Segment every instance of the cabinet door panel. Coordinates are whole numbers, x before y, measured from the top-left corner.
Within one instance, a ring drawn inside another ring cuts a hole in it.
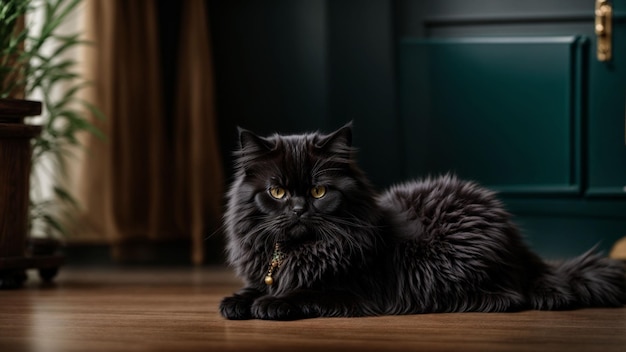
[[[462,177],[476,180],[504,193],[580,193],[580,139],[582,54],[589,49],[585,40],[576,36],[562,37],[513,37],[404,40],[400,45],[400,97],[407,155],[407,171],[413,177],[452,171]]]

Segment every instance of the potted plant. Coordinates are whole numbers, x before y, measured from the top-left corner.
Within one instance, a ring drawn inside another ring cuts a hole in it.
[[[57,180],[59,174],[63,174],[67,159],[80,146],[78,134],[88,132],[101,136],[101,132],[90,123],[86,116],[89,112],[101,118],[101,114],[95,107],[79,98],[77,93],[88,84],[75,71],[75,60],[62,56],[70,49],[86,44],[77,34],[65,35],[58,34],[59,27],[77,7],[82,0],[10,0],[0,2],[0,94],[0,171],[0,196],[0,287],[18,287],[25,279],[25,269],[37,267],[43,280],[51,280],[62,263],[62,257],[55,254],[57,239],[67,234],[59,210],[64,205],[77,206],[76,202]],[[52,179],[52,197],[47,199],[38,196],[41,175]],[[39,30],[32,31],[24,18],[35,11],[41,11]],[[31,171],[37,170],[43,159],[54,166],[43,173]],[[22,98],[38,94],[40,101],[30,101]],[[31,236],[34,231],[45,232],[45,238]],[[40,115],[34,123],[26,116]],[[62,93],[58,94],[59,86],[64,86]]]

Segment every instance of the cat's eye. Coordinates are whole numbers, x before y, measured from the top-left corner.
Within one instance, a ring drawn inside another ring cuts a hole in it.
[[[326,187],[324,186],[316,186],[312,188],[311,187],[310,193],[312,197],[318,199],[324,197],[324,196],[326,193]]]
[[[282,199],[286,194],[286,192],[284,188],[278,187],[273,187],[269,189],[269,192],[272,197],[276,199]]]

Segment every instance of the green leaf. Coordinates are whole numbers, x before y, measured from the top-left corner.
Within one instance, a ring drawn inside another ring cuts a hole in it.
[[[54,230],[63,235],[67,235],[69,233],[68,232],[62,224],[51,214],[47,213],[48,214],[43,214],[42,218],[44,222],[48,225]]]
[[[83,100],[79,100],[80,103],[85,107],[97,118],[102,121],[106,120],[106,118],[104,114],[103,114],[101,110],[91,103],[87,101]]]
[[[55,188],[54,186],[54,192],[56,196],[64,202],[68,204],[69,204],[75,208],[80,208],[80,207],[78,203],[74,197],[68,192],[64,189],[60,187],[56,186]]]
[[[78,39],[82,35],[78,33],[73,35],[65,36],[57,36],[55,35],[51,37],[62,43],[57,46],[55,50],[50,56],[52,58],[60,56],[62,53],[71,48],[78,46],[78,45],[89,44],[90,42]]]
[[[47,37],[51,36],[58,27],[66,18],[76,7],[82,0],[73,0],[68,4],[63,6],[64,0],[60,0],[55,3],[52,1],[53,3],[47,10],[45,15],[46,19],[41,31],[41,37]]]

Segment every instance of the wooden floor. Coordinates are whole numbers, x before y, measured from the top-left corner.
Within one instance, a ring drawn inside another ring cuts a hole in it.
[[[72,270],[64,267],[53,287],[41,287],[37,278],[31,278],[24,289],[0,292],[0,351],[236,351],[333,351],[338,350],[371,351],[395,350],[460,351],[626,351],[626,309],[591,309],[563,312],[536,312],[481,314],[467,313],[339,319],[316,319],[292,322],[246,321],[226,321],[216,311],[220,299],[238,288],[239,284],[228,271],[203,269],[151,269]]]

